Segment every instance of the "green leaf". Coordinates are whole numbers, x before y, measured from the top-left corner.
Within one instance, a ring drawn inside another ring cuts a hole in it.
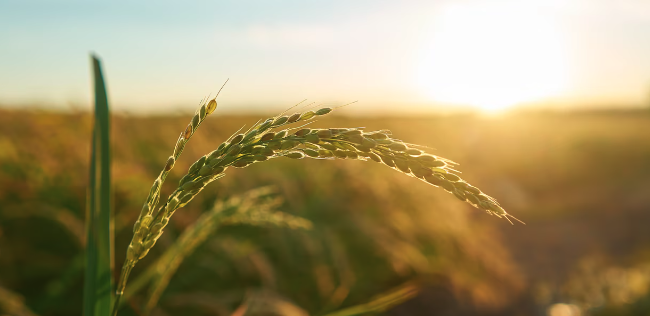
[[[84,287],[84,316],[106,316],[110,315],[113,288],[112,281],[113,259],[113,223],[111,211],[110,168],[110,139],[109,112],[107,94],[102,74],[100,62],[97,57],[92,56],[95,87],[95,112],[91,154],[87,209],[86,216],[86,227],[87,243],[85,257],[86,265]]]

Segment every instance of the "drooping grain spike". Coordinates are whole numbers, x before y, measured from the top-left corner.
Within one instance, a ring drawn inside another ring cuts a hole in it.
[[[173,213],[187,204],[210,183],[224,176],[224,171],[230,167],[244,168],[250,165],[280,157],[299,159],[307,157],[317,159],[347,159],[382,162],[388,166],[433,185],[441,187],[462,201],[499,217],[517,219],[505,211],[493,198],[483,193],[477,188],[466,183],[452,167],[455,163],[450,160],[429,154],[413,147],[423,147],[405,143],[391,137],[391,133],[385,130],[366,132],[361,128],[334,128],[313,130],[302,126],[278,132],[263,132],[271,128],[298,121],[309,120],[316,116],[329,114],[332,109],[328,108],[285,116],[276,116],[257,123],[243,134],[235,133],[216,150],[195,162],[181,180],[178,187],[168,198],[166,203],[153,215],[153,211],[159,198],[160,188],[167,174],[171,170],[186,144],[206,115],[214,111],[217,102],[213,99],[201,107],[177,142],[173,156],[169,158],[163,171],[152,187],[150,194],[134,227],[134,236],[128,248],[126,261],[122,270],[128,272],[120,278],[120,284],[124,285],[129,270],[148,253],[162,233]],[[201,114],[205,110],[205,116]]]

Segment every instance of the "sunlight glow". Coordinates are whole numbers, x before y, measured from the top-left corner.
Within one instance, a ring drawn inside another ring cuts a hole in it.
[[[521,103],[538,101],[555,96],[567,89],[569,71],[568,69],[567,46],[557,23],[550,18],[546,18],[536,7],[530,6],[532,2],[501,2],[497,5],[491,4],[469,3],[446,6],[434,19],[431,41],[423,52],[418,72],[418,84],[432,100],[441,103],[477,107],[487,112],[503,110]]]

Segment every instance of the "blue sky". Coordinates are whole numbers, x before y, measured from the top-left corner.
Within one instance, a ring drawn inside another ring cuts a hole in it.
[[[89,52],[97,52],[103,59],[112,104],[115,109],[147,113],[191,110],[202,97],[217,90],[226,79],[231,78],[220,99],[225,111],[274,111],[305,99],[328,104],[340,104],[358,100],[358,110],[421,111],[458,109],[470,106],[486,108],[545,102],[561,107],[591,105],[637,105],[650,101],[650,5],[641,0],[493,1],[185,1],[4,1],[0,3],[0,104],[17,107],[33,104],[63,109],[74,107],[85,109],[90,107]]]

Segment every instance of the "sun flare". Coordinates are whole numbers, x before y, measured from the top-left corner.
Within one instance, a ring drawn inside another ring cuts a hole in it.
[[[514,2],[505,2],[498,5],[483,5],[475,3],[471,5],[452,5],[445,8],[434,19],[431,41],[424,50],[419,66],[418,83],[429,97],[436,102],[445,104],[477,107],[484,111],[492,112],[503,110],[521,103],[538,101],[555,96],[566,89],[568,74],[567,47],[557,24],[551,19],[546,18],[533,8]]]

